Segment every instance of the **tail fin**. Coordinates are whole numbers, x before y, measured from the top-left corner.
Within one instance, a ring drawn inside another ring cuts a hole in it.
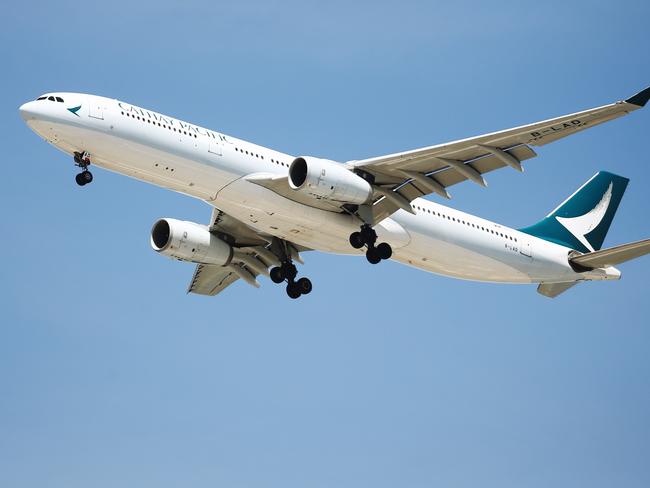
[[[628,183],[629,179],[601,170],[541,221],[529,227],[519,229],[521,232],[583,252],[592,252],[600,249],[607,233]]]

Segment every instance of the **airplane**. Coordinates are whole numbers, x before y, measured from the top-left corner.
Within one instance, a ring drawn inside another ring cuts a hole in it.
[[[451,199],[448,188],[465,181],[485,188],[484,174],[504,167],[523,172],[522,162],[537,156],[532,147],[544,145],[644,107],[650,97],[650,87],[625,100],[544,121],[438,145],[342,163],[310,156],[294,156],[261,146],[119,100],[81,93],[48,93],[19,107],[21,117],[36,134],[71,157],[80,169],[75,181],[82,187],[93,181],[90,164],[203,200],[213,208],[208,225],[164,217],[153,223],[150,238],[152,249],[164,256],[196,264],[187,292],[214,296],[239,279],[259,289],[258,276],[268,277],[275,283],[285,283],[288,296],[294,300],[313,291],[310,279],[298,276],[296,262],[304,264],[301,253],[311,250],[340,254],[364,254],[372,265],[388,259],[430,272],[467,280],[504,283],[535,283],[540,294],[554,298],[582,281],[618,280],[622,274],[613,266],[650,253],[650,238],[602,250],[602,245],[629,179],[604,171],[599,172],[538,223],[517,230],[445,206],[422,197],[430,195]]]

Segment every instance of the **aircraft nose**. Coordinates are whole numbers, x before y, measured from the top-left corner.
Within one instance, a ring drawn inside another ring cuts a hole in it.
[[[30,101],[25,103],[19,107],[19,112],[23,120],[27,121],[36,117],[35,103],[34,101]]]

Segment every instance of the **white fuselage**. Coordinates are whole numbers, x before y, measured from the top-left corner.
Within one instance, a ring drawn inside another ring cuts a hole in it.
[[[361,225],[356,217],[303,205],[243,178],[256,173],[286,175],[294,156],[289,155],[112,99],[75,93],[62,93],[65,103],[44,100],[29,102],[21,107],[21,114],[33,130],[50,143],[69,154],[86,151],[91,155],[92,164],[203,200],[262,233],[273,235],[315,250],[344,254],[362,254],[348,243],[348,236]],[[417,199],[412,202],[415,214],[400,210],[376,226],[379,239],[392,245],[394,260],[434,273],[470,280],[517,283],[574,281],[583,279],[617,279],[618,275],[610,269],[578,273],[569,266],[568,259],[570,249],[424,199]],[[75,113],[68,109],[80,106]]]

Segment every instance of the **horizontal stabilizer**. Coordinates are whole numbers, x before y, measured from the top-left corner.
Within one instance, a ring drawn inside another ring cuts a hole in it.
[[[616,265],[642,256],[650,253],[650,239],[646,239],[639,241],[621,245],[577,256],[570,259],[570,263],[586,268],[593,269]]]
[[[547,283],[541,283],[538,285],[537,292],[547,297],[552,298],[556,297],[560,294],[566,291],[578,283],[576,280],[571,282]]]

